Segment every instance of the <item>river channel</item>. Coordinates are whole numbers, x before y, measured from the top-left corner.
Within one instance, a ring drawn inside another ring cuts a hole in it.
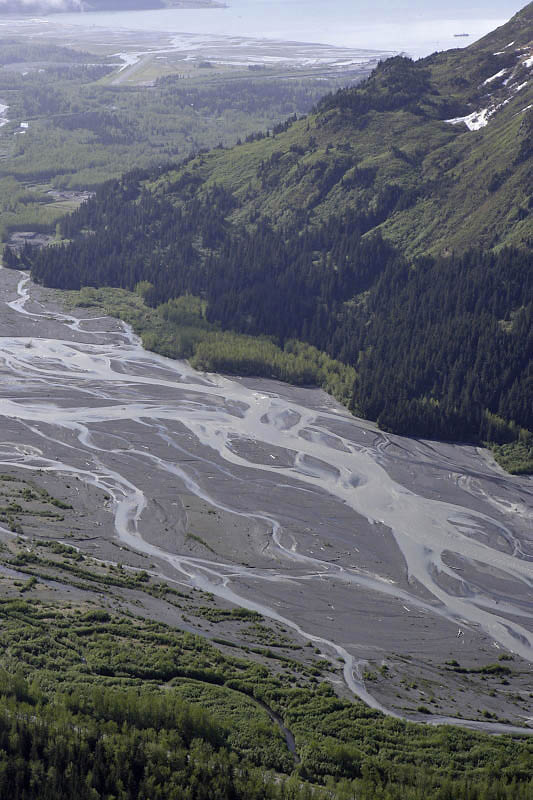
[[[64,313],[23,273],[0,268],[0,467],[53,473],[100,487],[112,498],[108,525],[102,535],[148,555],[167,579],[209,591],[224,600],[253,609],[292,628],[344,663],[344,679],[352,692],[377,709],[387,710],[363,682],[361,666],[367,660],[412,653],[433,661],[456,655],[509,651],[526,662],[533,662],[533,480],[507,475],[479,448],[386,435],[369,422],[355,418],[322,391],[292,387],[275,382],[197,373],[184,362],[170,360],[145,351],[134,333],[116,320]],[[193,531],[197,549],[190,548],[191,507],[200,500],[210,511]]]

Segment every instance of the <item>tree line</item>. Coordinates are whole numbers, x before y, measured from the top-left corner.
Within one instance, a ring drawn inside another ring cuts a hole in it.
[[[22,256],[37,281],[60,288],[109,285],[132,289],[142,280],[152,284],[144,299],[153,307],[190,292],[207,302],[206,320],[239,333],[272,336],[282,348],[288,339],[302,340],[357,369],[350,400],[350,408],[378,421],[385,429],[401,433],[458,440],[506,442],[520,439],[533,429],[531,353],[533,349],[531,318],[533,305],[532,256],[528,250],[509,248],[496,252],[476,250],[464,254],[408,260],[378,234],[364,235],[379,222],[379,204],[370,211],[352,211],[334,215],[312,227],[293,222],[279,230],[264,216],[238,227],[228,220],[240,202],[228,189],[215,185],[205,189],[195,168],[186,170],[158,196],[145,185],[150,173],[138,171],[101,187],[93,198],[61,223],[61,233],[70,242],[38,252],[25,251]],[[20,264],[15,254],[6,252],[7,265]]]

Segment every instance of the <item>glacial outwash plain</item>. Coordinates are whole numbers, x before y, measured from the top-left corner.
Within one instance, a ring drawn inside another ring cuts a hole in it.
[[[289,17],[297,33],[300,4],[270,0],[256,7],[266,31],[256,31],[247,3],[185,2],[140,11],[128,0],[86,14],[54,2],[50,16],[2,16],[0,29],[0,800],[533,800],[533,181],[533,2],[477,42],[466,15],[439,33],[459,46],[433,53],[426,38],[418,61],[391,47],[386,17],[372,19],[379,40],[325,42],[282,40],[278,27]],[[205,27],[175,29],[179,13]],[[316,27],[320,8],[310,0],[307,24]],[[264,17],[269,1],[282,22]]]
[[[2,472],[54,485],[54,492],[82,518],[54,530],[55,536],[104,563],[121,561],[127,569],[146,569],[151,578],[210,593],[225,606],[238,605],[281,623],[296,640],[311,641],[335,667],[330,679],[343,697],[352,693],[385,714],[460,723],[502,731],[530,724],[529,665],[532,658],[531,596],[533,535],[531,478],[507,476],[486,451],[471,447],[404,438],[380,432],[374,424],[355,418],[320,390],[291,387],[277,382],[197,373],[186,364],[145,352],[134,334],[112,318],[75,316],[59,311],[56,294],[33,285],[24,274],[3,269],[2,278]],[[32,547],[44,534],[30,512],[11,512]],[[5,544],[12,538],[4,526]]]

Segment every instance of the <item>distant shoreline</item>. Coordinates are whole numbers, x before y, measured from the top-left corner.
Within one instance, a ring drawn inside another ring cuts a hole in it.
[[[300,0],[200,0],[109,0],[116,8],[97,11],[96,6],[106,0],[80,0],[86,8],[90,2],[94,10],[89,13],[28,14],[13,20],[25,29],[18,32],[27,34],[26,26],[41,27],[48,25],[49,32],[58,25],[80,28],[106,28],[115,31],[119,29],[144,36],[158,33],[167,36],[186,34],[269,39],[273,41],[290,41],[302,43],[315,43],[360,50],[367,49],[408,53],[413,58],[425,57],[433,52],[466,46],[504,23],[506,19],[458,17],[423,21],[408,16],[400,23],[394,23],[386,13],[371,20],[357,12],[357,0],[337,0],[326,9],[323,0],[305,0],[306,14],[302,17]],[[74,3],[79,0],[31,0],[45,4]],[[139,4],[137,9],[120,10],[116,7],[121,3]],[[139,7],[161,2],[164,7],[148,9]],[[0,8],[5,10],[5,3],[15,4],[15,0],[0,0]],[[454,34],[468,32],[470,37],[456,38]],[[195,2],[196,8],[184,4]],[[172,7],[171,2],[182,3]],[[35,36],[43,32],[35,30]]]
[[[45,15],[67,13],[92,13],[106,11],[134,11],[159,10],[167,8],[176,9],[192,10],[196,9],[227,8],[228,4],[220,0],[105,0],[105,7],[102,0],[94,0],[87,2],[75,0],[64,0],[60,3],[49,0],[36,0],[32,3],[27,3],[21,8],[19,0],[0,0],[0,16],[12,16],[23,17],[32,16],[36,14]]]

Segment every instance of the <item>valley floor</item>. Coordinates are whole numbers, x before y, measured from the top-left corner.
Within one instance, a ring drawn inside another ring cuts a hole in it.
[[[40,482],[67,507],[63,519],[33,517],[14,508],[3,514],[3,541],[13,540],[7,524],[34,543],[43,538],[67,542],[100,563],[119,562],[131,570],[146,571],[148,581],[165,581],[180,591],[195,589],[212,594],[220,608],[243,607],[261,614],[299,644],[311,642],[319,657],[331,662],[326,675],[340,695],[355,695],[385,713],[433,722],[457,721],[496,732],[531,726],[530,663],[533,659],[532,598],[533,565],[533,479],[506,475],[481,449],[404,438],[383,433],[371,423],[353,417],[321,390],[295,388],[275,382],[197,373],[184,362],[172,361],[143,350],[136,337],[117,320],[64,313],[60,294],[34,286],[23,273],[2,269],[0,273],[0,373],[2,377],[0,469],[12,477]],[[212,637],[231,636],[205,615],[199,622],[178,611],[169,622]]]

